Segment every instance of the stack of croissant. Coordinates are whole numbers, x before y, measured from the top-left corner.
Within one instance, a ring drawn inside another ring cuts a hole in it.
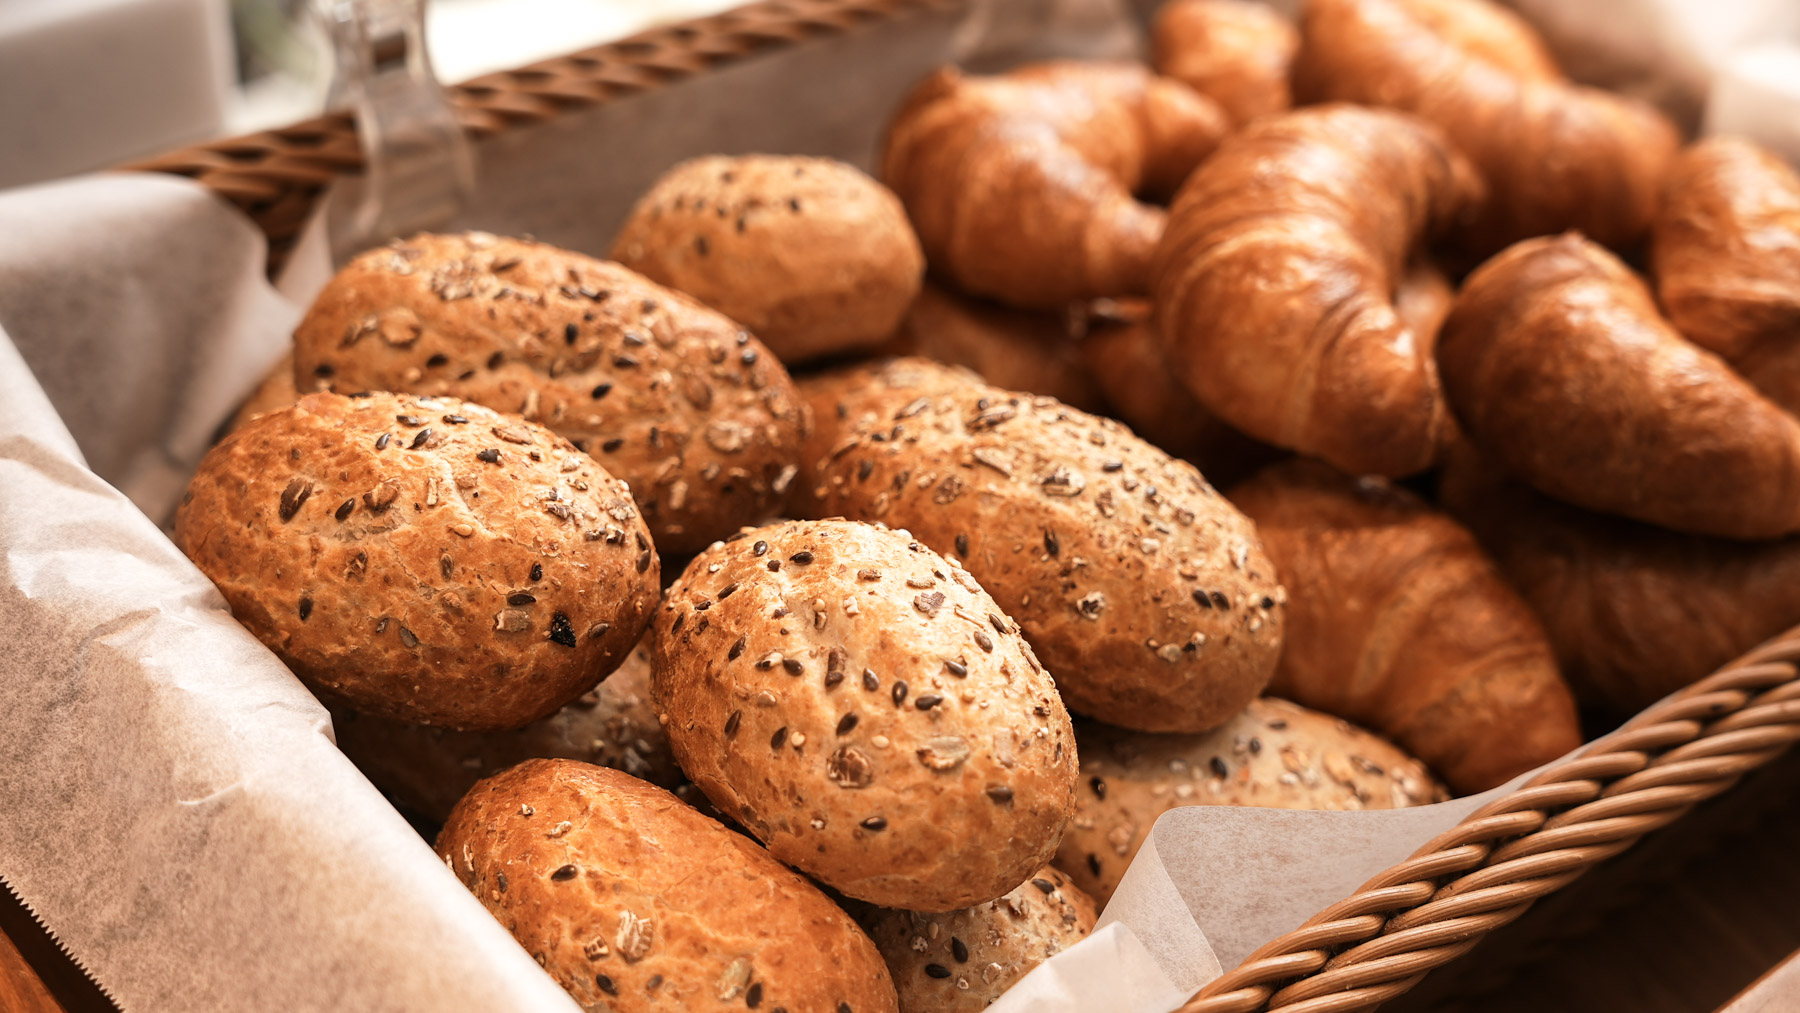
[[[720,155],[675,166],[636,204],[606,262],[493,236],[421,237],[361,257],[332,282],[296,335],[295,353],[238,419],[263,447],[321,439],[287,418],[300,391],[381,389],[479,404],[512,418],[475,457],[427,428],[376,462],[404,479],[449,446],[412,511],[478,492],[502,468],[594,467],[630,486],[637,579],[655,592],[657,551],[674,556],[661,606],[582,635],[611,637],[603,667],[503,713],[444,671],[370,672],[357,644],[311,648],[335,600],[279,572],[262,585],[215,573],[239,617],[338,705],[342,747],[393,797],[445,829],[445,861],[588,1008],[635,1009],[697,989],[723,1000],[945,1011],[982,1008],[1034,965],[1087,933],[1162,811],[1193,804],[1352,809],[1417,805],[1498,786],[1577,747],[1588,730],[1654,702],[1800,618],[1800,459],[1800,175],[1747,139],[1685,140],[1656,107],[1568,81],[1533,28],[1488,0],[1306,0],[1296,22],[1252,0],[1170,0],[1153,24],[1153,64],[1046,62],[987,77],[941,68],[903,99],[885,130],[874,178],[829,159]],[[507,588],[448,587],[465,544],[451,538],[411,581],[441,604],[433,629],[503,653],[484,677],[514,689],[536,677],[527,640],[517,655],[457,602]],[[408,553],[406,518],[383,498],[345,499],[329,520],[295,478],[260,516],[277,540],[303,522],[343,540],[347,516]],[[717,911],[656,836],[699,841],[792,907],[749,910],[732,870]],[[822,956],[805,966],[720,949],[765,945],[769,918],[807,918]],[[538,597],[577,592],[533,564],[491,619],[501,633],[523,631]],[[701,899],[664,923],[608,906],[666,881]],[[364,582],[366,552],[332,579],[361,601],[345,630],[388,607]],[[326,393],[300,403],[301,419],[381,414]],[[556,489],[506,510],[569,519]],[[228,535],[182,528],[203,567]],[[570,547],[628,540],[603,518]],[[786,866],[834,888],[860,929]],[[378,661],[420,652],[416,621]],[[540,640],[577,642],[562,611]],[[521,457],[528,437],[571,457]],[[555,885],[596,874],[592,896]],[[713,835],[734,821],[755,841]]]

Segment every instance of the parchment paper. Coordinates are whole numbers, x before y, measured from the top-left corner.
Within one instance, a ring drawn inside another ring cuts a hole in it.
[[[110,176],[0,195],[0,626],[11,638],[0,656],[0,872],[131,1013],[202,1010],[560,1010],[574,1007],[331,744],[327,715],[276,660],[231,620],[213,589],[158,532],[215,428],[279,353],[294,319],[330,271],[324,235],[315,227],[277,290],[263,282],[259,239],[249,224],[197,187],[165,177]],[[910,84],[950,57],[988,66],[1028,57],[1129,52],[1137,39],[1115,0],[995,0],[964,19],[941,11],[795,48],[483,144],[478,198],[452,226],[527,234],[602,255],[629,204],[666,165],[702,152],[763,150],[830,154],[868,166],[881,124]],[[1258,945],[1348,892],[1481,803],[1480,797],[1395,813],[1300,813],[1214,808],[1177,809],[1160,819],[1093,937],[1034,971],[995,1010],[1164,1011]],[[1779,60],[1748,75],[1755,99],[1710,98],[1738,130],[1780,139],[1800,118],[1800,91]],[[1667,0],[1617,0],[1620,21]]]

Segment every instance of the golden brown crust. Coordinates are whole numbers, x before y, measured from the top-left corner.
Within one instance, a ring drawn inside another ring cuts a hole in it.
[[[1075,331],[1079,323],[1071,313],[1019,310],[967,297],[927,281],[909,310],[897,334],[879,350],[882,355],[922,357],[970,369],[995,386],[1049,396],[1086,411],[1102,411],[1103,398],[1080,357]]]
[[[675,761],[650,699],[650,661],[648,644],[640,643],[602,683],[550,716],[514,731],[462,732],[371,717],[341,707],[332,710],[337,745],[382,792],[397,803],[426,818],[441,822],[476,782],[524,760],[536,758],[577,759],[620,770],[673,791],[687,780]]]
[[[851,897],[890,907],[940,912],[992,900],[1016,886],[1051,856],[1069,816],[1077,761],[1069,719],[1051,681],[1013,625],[968,573],[903,533],[853,521],[785,522],[748,532],[699,554],[669,591],[657,617],[653,694],[680,765],[723,812],[742,823],[778,857]]]
[[[1680,533],[1589,512],[1551,500],[1510,477],[1469,449],[1450,455],[1440,481],[1440,498],[1481,540],[1503,572],[1540,617],[1565,675],[1583,703],[1621,714],[1633,713],[1702,677],[1800,621],[1800,537],[1764,542],[1741,542]]]
[[[1446,796],[1425,766],[1385,740],[1341,720],[1276,698],[1261,698],[1221,728],[1202,735],[1148,735],[1082,721],[1077,730],[1082,749],[1081,785],[1077,793],[1077,813],[1054,863],[1104,907],[1160,814],[1189,805],[1230,805],[1286,809],[1345,810],[1402,808],[1442,801]]]
[[[1661,317],[1645,284],[1611,254],[1575,235],[1522,241],[1483,265],[1466,280],[1440,340],[1439,359],[1449,397],[1470,440],[1514,474],[1546,493],[1581,506],[1695,533],[1740,538],[1766,538],[1800,530],[1800,424],[1750,386],[1718,357],[1687,342]]]
[[[1772,153],[1743,138],[1713,137],[1696,144],[1678,156],[1665,187],[1665,200],[1654,224],[1651,250],[1658,296],[1671,324],[1685,337],[1723,357],[1759,390],[1791,413],[1800,411],[1800,174]]]
[[[459,804],[436,843],[440,858],[588,1013],[664,1010],[780,1009],[834,1013],[897,1013],[893,984],[878,951],[854,921],[807,881],[779,864],[756,844],[683,804],[668,792],[614,770],[569,760],[531,760],[479,783]]]
[[[294,374],[293,356],[290,350],[271,370],[265,378],[238,409],[226,426],[225,434],[235,431],[256,416],[294,404],[301,396],[296,386]]]
[[[1412,495],[1378,480],[1349,479],[1316,462],[1293,460],[1273,466],[1230,491],[1234,501],[1254,520],[1290,591],[1291,633],[1270,690],[1306,705],[1356,721],[1394,740],[1464,794],[1484,790],[1562,755],[1582,742],[1571,692],[1560,677],[1542,626],[1465,529]]]
[[[1192,462],[1215,487],[1230,484],[1281,455],[1281,451],[1253,439],[1230,427],[1199,402],[1170,370],[1146,300],[1108,300],[1098,304],[1080,348],[1082,361],[1107,399],[1111,415],[1128,424],[1134,433],[1171,455]]]
[[[207,453],[175,517],[175,542],[219,588],[237,619],[303,678],[378,716],[467,729],[516,728],[554,712],[617,667],[645,629],[656,601],[660,563],[628,490],[572,445],[540,426],[453,399],[375,393],[358,399],[321,393],[252,420]]]
[[[946,67],[916,88],[889,126],[882,157],[882,177],[903,201],[934,271],[941,271],[963,291],[1028,308],[1057,309],[1082,298],[1147,292],[1149,263],[1164,222],[1163,211],[1133,199],[1133,192],[1169,192],[1215,147],[1226,128],[1225,115],[1208,99],[1134,65],[1084,62],[1034,64],[997,77],[969,77]]]
[[[1159,8],[1152,29],[1153,64],[1158,73],[1178,80],[1218,103],[1236,124],[1287,110],[1293,104],[1288,71],[1300,39],[1295,25],[1267,3],[1251,0],[1173,0]]]
[[[422,235],[362,254],[328,283],[295,333],[297,378],[327,377],[338,391],[399,390],[461,397],[544,424],[581,447],[629,485],[660,548],[668,552],[693,551],[745,523],[761,521],[776,509],[792,476],[801,425],[794,390],[786,372],[761,344],[730,320],[615,264],[537,243],[470,233],[450,236]]]
[[[1427,236],[1456,218],[1479,189],[1470,170],[1424,122],[1395,113],[1334,104],[1260,120],[1231,137],[1181,188],[1156,257],[1156,300],[1164,351],[1180,380],[1218,416],[1255,438],[1325,459],[1348,472],[1399,476],[1423,470],[1435,456],[1448,417],[1430,349],[1395,311],[1394,298],[1409,259]]]
[[[886,961],[898,992],[900,1013],[980,1013],[1036,966],[1089,935],[1098,916],[1094,902],[1057,869],[1046,866],[1005,896],[981,905],[936,915],[892,909],[871,909],[858,917]]]
[[[615,241],[611,255],[624,266],[693,297],[749,328],[786,364],[873,346],[891,334],[920,288],[924,257],[897,197],[856,168],[833,159],[773,155],[713,156],[686,161],[667,171],[637,203]]]
[[[1259,692],[1273,670],[1282,640],[1283,592],[1252,526],[1193,469],[1139,439],[1122,426],[1057,403],[970,382],[966,373],[918,360],[899,360],[810,379],[803,385],[818,429],[803,464],[813,507],[823,516],[840,515],[905,527],[927,545],[961,560],[1021,628],[1055,677],[1064,701],[1073,710],[1126,726],[1168,731],[1204,730],[1226,720]]]
[[[1461,234],[1477,252],[1488,252],[1521,238],[1575,228],[1615,248],[1643,238],[1658,203],[1658,189],[1680,139],[1669,120],[1648,103],[1568,83],[1555,69],[1541,41],[1521,19],[1483,0],[1308,0],[1301,18],[1302,42],[1294,63],[1294,95],[1301,102],[1342,101],[1391,107],[1419,115],[1439,127],[1481,172],[1490,190],[1480,218]]]

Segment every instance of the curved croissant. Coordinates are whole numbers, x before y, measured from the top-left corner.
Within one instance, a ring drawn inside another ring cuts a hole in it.
[[[1573,234],[1522,241],[1479,267],[1465,282],[1440,337],[1439,361],[1449,399],[1472,443],[1539,490],[1571,503],[1684,531],[1744,539],[1772,537],[1800,530],[1800,423],[1756,391],[1719,358],[1685,340],[1661,317],[1645,284],[1611,253]]]
[[[1626,245],[1644,237],[1657,204],[1661,180],[1678,144],[1678,134],[1668,119],[1647,103],[1566,82],[1529,26],[1486,0],[1308,0],[1301,22],[1302,43],[1295,60],[1294,87],[1299,101],[1349,101],[1410,111],[1439,126],[1481,171],[1490,189],[1490,201],[1463,238],[1477,251],[1491,251],[1517,239],[1575,228],[1610,246]]]
[[[1332,104],[1256,121],[1229,139],[1181,188],[1156,257],[1155,292],[1165,351],[1176,374],[1214,413],[1254,438],[1323,458],[1346,472],[1399,476],[1422,470],[1431,463],[1448,422],[1428,336],[1418,334],[1396,310],[1394,300],[1409,257],[1427,236],[1453,221],[1478,198],[1479,186],[1472,172],[1428,124],[1391,111]]]
[[[1386,735],[1424,761],[1461,793],[1484,790],[1561,755],[1582,742],[1572,696],[1559,675],[1541,625],[1465,529],[1412,495],[1378,480],[1353,480],[1315,462],[1296,460],[1273,465],[1228,494],[1254,522],[1288,589],[1290,629],[1270,692],[1363,724]]]
[[[1260,116],[1283,112],[1291,106],[1290,65],[1299,42],[1296,26],[1266,3],[1255,0],[1173,0],[1158,9],[1152,32],[1153,63],[1159,73],[1181,81],[1219,104],[1233,121],[1240,124]]]
[[[1164,222],[1164,212],[1134,199],[1134,191],[1170,193],[1216,145],[1228,126],[1219,107],[1180,84],[1127,64],[1054,62],[1029,66],[1001,76],[975,78],[946,67],[915,89],[888,128],[881,162],[883,179],[902,199],[934,270],[944,272],[962,291],[1029,308],[1060,308],[1078,299],[1147,292],[1149,263]]]
[[[1651,252],[1658,294],[1671,323],[1688,339],[1720,355],[1756,387],[1790,412],[1800,411],[1800,174],[1772,153],[1745,139],[1719,136],[1699,142],[1679,155],[1667,183],[1664,202],[1653,227]]]

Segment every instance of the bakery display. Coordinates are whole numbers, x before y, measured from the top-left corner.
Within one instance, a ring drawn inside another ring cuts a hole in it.
[[[1097,917],[1095,902],[1058,870],[1047,865],[1002,897],[973,907],[937,914],[875,908],[860,914],[859,920],[886,961],[897,991],[900,1013],[975,1013],[984,1010],[1034,967],[1090,934]]]
[[[1051,680],[1013,624],[967,572],[900,531],[842,520],[782,523],[746,531],[697,555],[669,591],[655,621],[653,696],[681,768],[719,808],[763,842],[771,853],[848,896],[890,907],[942,912],[992,900],[1012,889],[1050,858],[1069,816],[1077,761],[1069,718]]]
[[[1169,225],[1155,256],[1155,300],[1164,353],[1179,379],[1214,413],[1252,437],[1324,459],[1349,472],[1402,476],[1423,470],[1434,460],[1448,420],[1430,344],[1395,310],[1394,297],[1410,260],[1428,239],[1464,216],[1481,190],[1476,176],[1436,130],[1410,116],[1340,104],[1303,109],[1253,123],[1230,137],[1184,184],[1169,213]]]
[[[1046,398],[1010,392],[972,381],[967,373],[918,360],[898,360],[809,379],[802,386],[815,421],[801,476],[816,516],[847,516],[905,528],[927,545],[960,561],[1019,626],[1052,675],[1069,710],[1145,731],[1196,731],[1216,726],[1241,709],[1267,683],[1281,649],[1286,596],[1250,522],[1210,486],[1192,465],[1168,456],[1111,420],[1094,417]]]
[[[1159,74],[1178,80],[1216,102],[1236,125],[1291,107],[1290,69],[1299,41],[1297,27],[1270,4],[1256,0],[1170,0],[1157,9],[1151,35],[1153,65]]]
[[[750,329],[784,364],[876,346],[894,331],[919,290],[925,260],[902,207],[892,193],[854,167],[831,159],[776,155],[714,156],[690,160],[670,168],[639,201],[615,239],[611,255],[622,265],[708,305]]]
[[[1575,229],[1605,245],[1620,246],[1642,240],[1656,211],[1662,179],[1680,141],[1676,129],[1662,113],[1640,100],[1573,84],[1563,77],[1538,35],[1515,14],[1487,0],[1307,0],[1300,19],[1302,41],[1294,60],[1293,87],[1298,102],[1353,102],[1404,110],[1434,124],[1476,165],[1489,190],[1476,218],[1457,231],[1465,245],[1483,254],[1524,238]]]
[[[1270,692],[1376,730],[1425,762],[1461,794],[1482,791],[1565,754],[1582,742],[1572,697],[1536,617],[1465,529],[1411,494],[1377,479],[1352,480],[1317,462],[1294,460],[1274,465],[1229,491],[1233,501],[1252,519],[1289,593],[1287,638]]]
[[[528,759],[558,758],[579,760],[617,769],[671,791],[682,787],[687,780],[674,758],[650,697],[650,650],[641,642],[606,679],[550,716],[514,730],[476,732],[454,730],[380,718],[337,707],[332,714],[337,745],[388,798],[427,819],[441,823],[475,782]]]
[[[325,379],[338,391],[393,390],[464,398],[548,426],[593,457],[629,485],[660,550],[689,553],[743,525],[772,515],[793,476],[800,428],[797,400],[785,369],[755,337],[730,319],[622,267],[535,242],[468,233],[415,236],[358,256],[328,282],[295,332],[296,380]]]
[[[320,393],[251,420],[208,452],[175,514],[174,542],[218,587],[236,618],[303,679],[374,715],[465,729],[514,728],[548,716],[620,665],[650,620],[659,582],[659,559],[628,490],[585,454],[541,426],[454,399],[375,393],[356,398]]]
[[[901,197],[931,265],[965,292],[1028,308],[1057,309],[1078,299],[1148,292],[1150,261],[1166,215],[1133,195],[1173,192],[1190,170],[1211,152],[1228,127],[1219,107],[1180,84],[1130,64],[1066,62],[1029,65],[998,76],[973,76],[945,67],[919,85],[892,119],[883,143],[881,178]]]
[[[1663,204],[1653,224],[1651,252],[1657,296],[1671,324],[1687,339],[1719,355],[1770,399],[1790,412],[1800,410],[1800,173],[1773,153],[1746,139],[1726,136],[1703,139],[1680,154],[1667,177]]]
[[[861,929],[828,898],[749,840],[687,806],[666,791],[617,771],[569,760],[531,760],[482,781],[457,806],[435,844],[443,861],[585,1011],[743,1008],[896,1013],[895,990],[881,956]]]
[[[1691,533],[1748,539],[1774,537],[1800,530],[1800,422],[1758,392],[1717,356],[1688,342],[1662,317],[1646,284],[1612,254],[1579,236],[1568,234],[1522,241],[1484,264],[1466,279],[1441,335],[1438,356],[1450,402],[1472,443],[1521,479],[1563,501]]]
[[[1275,698],[1261,698],[1221,727],[1201,735],[1145,735],[1086,721],[1076,726],[1082,757],[1076,814],[1054,862],[1077,886],[1103,905],[1109,900],[1158,817],[1173,808],[1196,805],[1251,806],[1286,809],[1387,809],[1423,805],[1442,800],[1446,794],[1424,765],[1385,740],[1337,718]]]

